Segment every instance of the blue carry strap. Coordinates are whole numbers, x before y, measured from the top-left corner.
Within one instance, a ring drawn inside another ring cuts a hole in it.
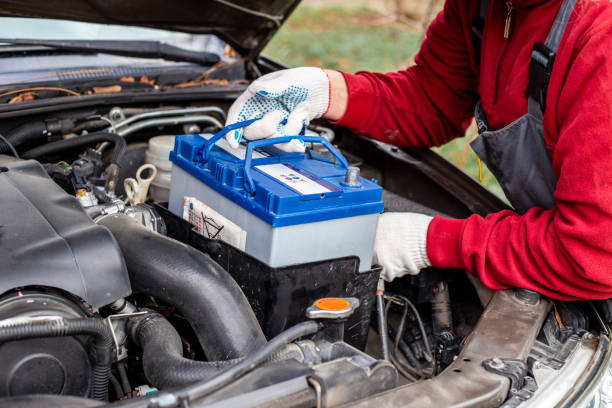
[[[246,127],[257,121],[262,118],[253,118],[228,125],[219,131],[213,134],[213,136],[205,142],[204,147],[202,153],[202,162],[207,162],[211,151],[215,144],[226,135],[230,131]],[[306,126],[303,126],[298,137],[294,137],[294,139],[300,139],[300,137],[305,135]],[[282,124],[286,124],[285,120]]]
[[[212,138],[208,139],[205,143],[202,152],[202,160],[204,163],[207,162],[211,151],[215,144],[228,133],[233,130],[245,127],[260,119],[259,118],[255,118],[239,122],[226,126],[218,132],[214,133]]]

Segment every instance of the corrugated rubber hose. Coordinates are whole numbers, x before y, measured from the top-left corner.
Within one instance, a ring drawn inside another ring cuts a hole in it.
[[[183,348],[181,339],[175,328],[161,315],[150,310],[145,317],[130,320],[128,324],[128,331],[131,339],[143,349],[143,370],[148,381],[154,386],[160,389],[182,386],[197,382],[210,380],[226,369],[244,360],[243,358],[221,361],[197,361],[183,357]],[[266,361],[282,361],[292,359],[302,361],[304,356],[298,347],[286,347],[268,357]]]
[[[108,385],[113,357],[113,340],[109,329],[102,319],[94,318],[70,319],[58,319],[10,324],[0,327],[0,343],[25,339],[51,337],[62,337],[80,335],[89,335],[93,337],[92,349],[90,354],[93,360],[92,369],[92,382],[90,390],[90,397],[97,400],[103,401],[107,400]]]

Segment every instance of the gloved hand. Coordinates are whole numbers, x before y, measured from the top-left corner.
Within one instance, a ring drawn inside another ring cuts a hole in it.
[[[330,82],[326,73],[321,68],[307,67],[301,67],[274,72],[263,76],[252,83],[243,94],[238,97],[229,110],[226,125],[254,118],[262,118],[249,126],[228,133],[225,137],[232,147],[237,148],[243,136],[249,140],[253,140],[299,134],[303,127],[309,124],[311,120],[321,117],[329,107]],[[288,143],[280,144],[276,147],[286,151],[301,152],[305,151],[305,144],[299,140],[293,140]]]
[[[375,242],[373,262],[383,267],[381,277],[387,281],[391,281],[397,277],[409,274],[415,275],[419,273],[421,269],[432,266],[426,251],[427,231],[432,217],[417,213],[385,212],[379,218]]]

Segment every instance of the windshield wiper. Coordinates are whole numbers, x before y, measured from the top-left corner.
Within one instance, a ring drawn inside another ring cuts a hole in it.
[[[19,45],[29,45],[50,47],[54,49],[79,52],[101,53],[131,57],[154,58],[158,58],[176,61],[181,61],[192,62],[208,66],[216,63],[220,61],[220,57],[216,54],[208,52],[199,52],[187,50],[158,41],[86,40],[49,40],[27,39],[4,39],[0,38],[0,43]]]

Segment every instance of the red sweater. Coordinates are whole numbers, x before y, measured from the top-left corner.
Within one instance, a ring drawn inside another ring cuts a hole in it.
[[[548,92],[547,107],[544,117],[544,133],[558,182],[555,193],[556,209],[533,208],[521,216],[511,211],[503,211],[484,218],[474,215],[464,220],[435,217],[429,228],[427,240],[428,255],[433,265],[442,268],[463,268],[476,275],[491,289],[519,287],[535,290],[553,298],[568,300],[612,298],[612,1],[578,0],[558,52]],[[544,42],[562,1],[558,0],[515,0],[509,40],[504,38],[507,9],[505,0],[493,0],[485,24],[481,64],[477,64],[471,29],[471,20],[478,15],[479,0],[447,0],[444,9],[431,24],[414,66],[400,72],[385,74],[370,73],[344,74],[349,90],[348,110],[338,123],[373,138],[400,146],[425,147],[442,144],[456,137],[462,137],[471,121],[476,100],[480,96],[492,130],[500,129],[527,112],[526,90],[531,50],[535,41]]]

